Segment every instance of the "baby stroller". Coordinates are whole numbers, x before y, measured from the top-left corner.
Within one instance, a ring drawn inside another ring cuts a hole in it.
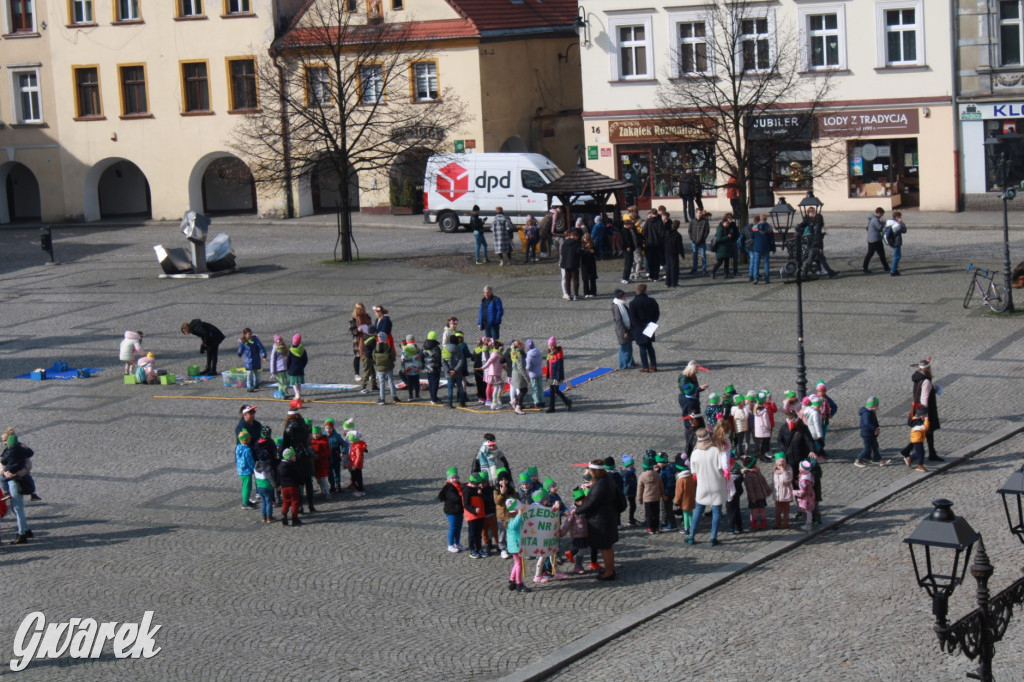
[[[822,271],[821,265],[817,256],[819,250],[810,248],[808,236],[804,235],[800,254],[803,260],[801,276],[803,281],[812,281],[817,279]],[[783,245],[787,254],[787,260],[780,270],[781,277],[788,282],[796,279],[798,270],[796,234],[789,234],[784,240]]]

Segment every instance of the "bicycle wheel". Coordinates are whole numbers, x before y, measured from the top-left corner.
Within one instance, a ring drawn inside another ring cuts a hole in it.
[[[986,298],[986,303],[993,312],[1002,312],[1006,309],[1008,302],[1004,288],[992,282],[989,286]]]
[[[965,309],[969,307],[972,297],[976,287],[976,282],[975,278],[971,278],[973,279],[969,282],[969,286],[964,299],[963,306]]]
[[[789,261],[784,264],[780,270],[780,276],[786,279],[795,279],[797,272],[797,267],[795,261]]]

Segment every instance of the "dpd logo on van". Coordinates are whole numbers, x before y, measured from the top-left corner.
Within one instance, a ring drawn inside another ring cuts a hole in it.
[[[436,181],[437,193],[449,201],[454,201],[469,192],[469,175],[468,171],[456,162],[451,162],[438,170],[437,183]]]

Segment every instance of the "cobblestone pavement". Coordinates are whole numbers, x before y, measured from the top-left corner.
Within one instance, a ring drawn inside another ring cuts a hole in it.
[[[674,452],[681,447],[676,398],[676,372],[691,358],[712,369],[711,386],[768,387],[778,396],[795,381],[795,290],[791,285],[684,278],[680,290],[651,286],[662,308],[657,375],[617,372],[572,390],[574,412],[520,416],[435,408],[421,403],[381,408],[357,394],[318,390],[304,413],[314,419],[353,417],[368,441],[367,497],[331,499],[303,528],[265,527],[239,505],[231,433],[246,393],[211,382],[170,386],[123,386],[115,355],[124,329],[142,329],[161,366],[179,372],[199,360],[196,341],[179,333],[180,323],[198,316],[219,325],[231,340],[247,325],[268,343],[274,332],[302,333],[310,353],[310,381],[349,381],[352,371],[347,323],[355,300],[389,307],[397,336],[439,328],[452,312],[471,330],[482,286],[491,283],[505,304],[504,336],[558,337],[565,347],[570,377],[599,366],[615,367],[608,294],[618,280],[616,264],[602,263],[598,299],[569,303],[560,298],[553,265],[473,266],[471,237],[424,230],[359,230],[364,263],[327,265],[334,228],[242,227],[230,230],[242,272],[209,281],[158,280],[151,244],[182,242],[176,228],[114,226],[60,230],[55,239],[61,266],[43,267],[35,230],[0,231],[0,414],[36,452],[35,472],[43,502],[28,505],[35,540],[0,550],[6,583],[5,617],[0,624],[0,658],[7,659],[18,623],[32,610],[57,623],[75,617],[135,622],[154,609],[161,653],[150,660],[38,661],[20,679],[150,679],[206,679],[236,676],[240,668],[266,677],[376,679],[412,674],[445,679],[494,678],[515,670],[655,597],[748,553],[778,532],[748,534],[693,553],[676,533],[647,538],[627,529],[618,547],[621,581],[600,588],[589,576],[542,585],[528,596],[505,592],[509,563],[496,558],[478,561],[444,552],[444,521],[436,495],[449,464],[467,470],[484,431],[493,430],[515,469],[534,464],[570,489],[580,472],[569,463],[653,447]],[[889,456],[905,442],[912,362],[934,353],[943,427],[936,441],[946,453],[1019,416],[1023,320],[962,309],[966,262],[994,265],[1002,260],[998,233],[921,229],[907,242],[902,278],[859,275],[862,233],[837,231],[829,241],[830,260],[844,275],[804,286],[809,381],[825,380],[839,405],[824,476],[826,506],[839,506],[909,475],[903,466],[857,469],[849,463],[859,447],[856,411],[869,394],[881,397],[882,445]],[[107,369],[90,380],[35,383],[11,377],[57,361]],[[258,393],[259,419],[280,431],[285,409],[265,389]],[[848,580],[846,544],[824,542],[837,552],[829,584]],[[884,602],[854,622],[872,622],[887,613]],[[229,342],[222,347],[221,368],[236,365]],[[870,594],[885,594],[868,577],[857,583]],[[762,660],[776,666],[795,657],[789,654]],[[668,630],[664,641],[679,648],[677,633]],[[818,615],[820,629],[842,626]],[[11,521],[3,519],[3,538],[12,538]],[[747,635],[740,620],[730,635]],[[922,620],[918,641],[931,636]],[[711,658],[712,647],[692,647]]]
[[[810,540],[807,544],[644,624],[548,679],[552,682],[585,679],[686,679],[715,680],[784,679],[871,680],[957,680],[977,667],[964,656],[941,653],[932,629],[931,600],[918,588],[905,539],[931,510],[931,501],[948,496],[954,503],[954,510],[980,532],[996,572],[988,585],[993,595],[1020,576],[1022,546],[1008,530],[998,489],[1021,463],[1024,437],[1018,437],[998,445],[963,464],[903,492],[860,517]],[[1024,652],[1024,626],[1018,612],[996,649],[993,674],[999,680],[1020,679],[1020,662]],[[969,574],[950,600],[951,622],[975,609],[975,582]]]

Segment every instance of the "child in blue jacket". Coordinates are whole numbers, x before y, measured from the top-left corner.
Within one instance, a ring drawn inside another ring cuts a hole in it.
[[[254,335],[251,329],[247,327],[242,330],[236,355],[243,358],[246,371],[246,384],[248,392],[253,392],[257,389],[259,382],[258,372],[262,367],[261,359],[267,359],[267,354],[263,345],[258,337]]]
[[[881,433],[877,417],[877,412],[879,401],[878,397],[872,396],[867,399],[865,406],[859,409],[860,423],[860,434],[863,444],[863,449],[854,461],[854,465],[858,467],[866,467],[866,459],[870,456],[871,462],[880,466],[886,466],[887,460],[881,460],[877,437]]]
[[[236,471],[241,480],[242,507],[246,509],[255,509],[256,505],[250,503],[252,490],[254,469],[254,460],[252,451],[250,447],[251,437],[247,430],[239,433],[235,452],[236,460]]]

